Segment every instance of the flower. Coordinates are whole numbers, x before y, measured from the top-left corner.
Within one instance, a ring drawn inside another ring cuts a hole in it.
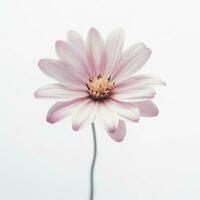
[[[111,138],[118,142],[124,139],[126,131],[125,121],[139,122],[139,116],[152,117],[158,115],[158,110],[156,106],[151,100],[154,96],[155,92],[151,85],[159,84],[164,85],[165,83],[158,78],[147,75],[137,75],[135,74],[147,61],[151,54],[151,50],[142,43],[138,43],[123,51],[124,39],[123,30],[119,29],[111,32],[105,43],[99,33],[95,28],[91,28],[87,36],[86,43],[76,31],[69,31],[67,37],[67,41],[57,41],[55,47],[58,59],[41,59],[38,64],[42,72],[48,76],[56,80],[58,83],[48,85],[38,89],[35,93],[35,98],[48,98],[59,99],[59,101],[52,106],[48,112],[47,117],[47,121],[53,124],[70,115],[72,119],[72,128],[77,131],[87,124],[90,124],[96,120],[100,121]]]

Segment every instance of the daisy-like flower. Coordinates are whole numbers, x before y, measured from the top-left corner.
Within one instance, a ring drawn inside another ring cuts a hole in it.
[[[105,42],[99,33],[95,28],[91,28],[87,36],[86,43],[76,31],[69,31],[67,37],[67,41],[57,41],[55,47],[58,59],[41,59],[38,64],[41,70],[48,76],[56,80],[58,83],[48,85],[38,89],[35,93],[35,97],[40,98],[52,98],[59,99],[59,102],[55,103],[50,109],[47,115],[47,121],[53,124],[61,120],[66,117],[72,117],[72,128],[77,131],[87,124],[90,124],[96,120],[100,121],[111,138],[118,142],[124,139],[126,131],[125,121],[139,122],[140,116],[151,117],[158,115],[158,110],[156,106],[151,100],[154,96],[155,92],[151,85],[159,84],[164,85],[163,81],[155,77],[147,75],[136,75],[135,73],[140,70],[149,58],[151,54],[151,50],[142,43],[138,43],[123,51],[124,39],[123,31],[120,29],[112,31]]]

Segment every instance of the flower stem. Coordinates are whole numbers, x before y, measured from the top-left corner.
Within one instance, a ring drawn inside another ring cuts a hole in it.
[[[94,170],[96,159],[97,152],[97,148],[96,133],[94,121],[91,126],[92,126],[93,138],[93,158],[91,166],[90,175],[90,200],[93,200],[94,196]]]

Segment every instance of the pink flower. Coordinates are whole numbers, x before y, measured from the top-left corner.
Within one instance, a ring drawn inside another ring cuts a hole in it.
[[[126,131],[125,121],[139,122],[139,116],[152,117],[158,115],[158,110],[156,106],[151,100],[154,96],[155,92],[151,85],[159,84],[163,85],[166,83],[155,77],[147,75],[134,75],[146,62],[151,54],[151,50],[142,43],[138,43],[123,51],[124,39],[124,35],[121,29],[113,31],[108,37],[105,43],[97,29],[91,28],[87,36],[86,43],[79,34],[74,31],[69,31],[67,41],[57,41],[55,45],[57,55],[60,60],[50,59],[41,59],[38,64],[41,70],[48,76],[56,80],[58,83],[48,85],[38,89],[35,93],[35,97],[40,98],[52,98],[59,99],[59,102],[55,103],[50,109],[47,115],[47,121],[53,124],[61,120],[66,117],[72,116],[72,127],[76,132],[85,125],[90,124],[95,120],[100,121],[111,138],[118,142],[124,139]]]

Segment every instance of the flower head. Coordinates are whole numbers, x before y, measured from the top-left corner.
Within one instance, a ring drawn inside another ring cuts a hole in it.
[[[91,27],[85,43],[79,34],[74,31],[69,31],[67,41],[57,41],[55,46],[58,59],[41,59],[38,64],[40,68],[44,73],[57,81],[57,83],[48,85],[38,89],[35,93],[35,97],[40,98],[52,98],[59,99],[59,102],[55,103],[50,109],[47,115],[47,121],[51,123],[57,122],[66,117],[72,116],[72,128],[77,131],[85,125],[91,123],[95,120],[100,121],[109,135],[116,141],[122,141],[126,133],[125,121],[138,122],[140,116],[152,117],[158,115],[158,109],[151,100],[154,96],[155,92],[151,85],[159,84],[163,85],[166,83],[155,77],[147,75],[137,75],[135,74],[147,61],[151,54],[151,50],[142,43],[138,43],[123,51],[124,37],[123,31],[120,29],[111,32],[105,43],[97,30]]]

